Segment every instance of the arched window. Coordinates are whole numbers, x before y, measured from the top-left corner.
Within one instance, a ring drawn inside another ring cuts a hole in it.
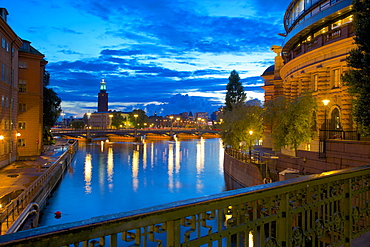
[[[334,108],[331,113],[330,124],[330,129],[333,130],[337,130],[342,129],[340,119],[340,113],[338,108]]]

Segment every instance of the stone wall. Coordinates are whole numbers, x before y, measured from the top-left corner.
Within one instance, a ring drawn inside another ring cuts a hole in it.
[[[233,158],[225,152],[224,157],[224,172],[228,174],[231,178],[236,180],[241,184],[246,187],[257,185],[263,183],[261,173],[257,165],[243,162]]]

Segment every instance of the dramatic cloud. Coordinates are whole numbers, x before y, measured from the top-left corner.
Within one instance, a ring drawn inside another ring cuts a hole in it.
[[[109,109],[129,111],[136,108],[144,109],[150,114],[174,114],[186,111],[205,111],[212,112],[224,103],[225,89],[231,71],[237,69],[249,98],[263,99],[262,80],[260,76],[273,62],[275,54],[269,50],[272,45],[280,45],[283,39],[276,34],[284,31],[282,20],[289,2],[281,0],[252,1],[224,0],[170,0],[142,0],[138,1],[118,0],[61,0],[56,3],[38,0],[29,1],[13,0],[6,0],[2,7],[8,8],[9,14],[8,23],[21,38],[31,41],[33,46],[45,55],[48,62],[47,69],[51,75],[51,86],[63,100],[62,106],[67,115],[83,116],[84,112],[97,110],[97,96],[101,79],[105,78],[109,100]]]

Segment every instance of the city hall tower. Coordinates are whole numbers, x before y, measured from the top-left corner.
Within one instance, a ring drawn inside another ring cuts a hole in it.
[[[100,83],[100,92],[98,94],[98,112],[107,112],[108,110],[108,93],[106,93],[106,84],[103,78],[102,81]]]

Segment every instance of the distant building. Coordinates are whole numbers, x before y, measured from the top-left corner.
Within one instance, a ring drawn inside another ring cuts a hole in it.
[[[43,77],[46,63],[48,62],[43,59],[44,55],[42,54],[33,47],[29,41],[23,40],[23,44],[19,51],[19,65],[18,108],[18,131],[19,135],[17,140],[18,154],[20,156],[31,156],[40,155],[42,142],[43,118]]]
[[[106,91],[106,84],[103,78],[102,81],[100,83],[100,92],[98,94],[98,112],[107,112],[108,110],[108,93]]]

